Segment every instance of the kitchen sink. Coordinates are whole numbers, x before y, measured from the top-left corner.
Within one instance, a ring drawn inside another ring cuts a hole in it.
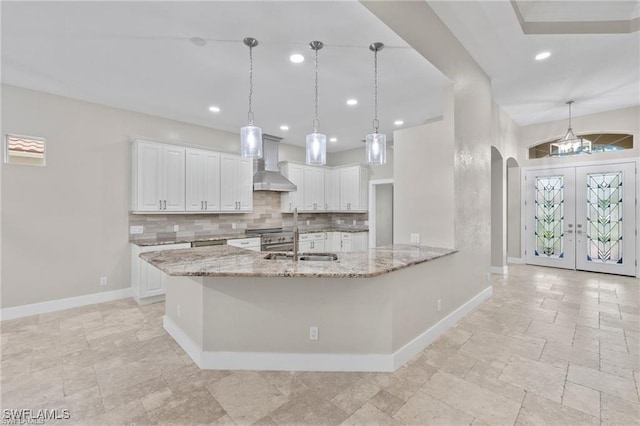
[[[339,257],[333,253],[303,253],[298,256],[298,261],[336,261]],[[264,259],[269,260],[286,260],[293,261],[293,254],[289,252],[290,253],[270,253],[265,256]]]

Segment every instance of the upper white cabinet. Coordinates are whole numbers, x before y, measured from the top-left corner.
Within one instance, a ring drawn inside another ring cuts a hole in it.
[[[190,148],[186,148],[186,211],[220,211],[220,153],[211,151]]]
[[[231,154],[221,154],[221,179],[221,211],[251,212],[253,208],[253,165],[251,160],[244,159],[240,156]]]
[[[136,139],[132,145],[132,211],[136,213],[177,213],[181,212],[196,213],[217,212],[244,213],[253,211],[253,162],[237,155]]]
[[[304,189],[303,193],[304,203],[304,211],[326,211],[325,198],[325,174],[323,168],[319,167],[306,166],[304,169]]]
[[[297,185],[297,191],[283,194],[281,199],[282,205],[280,209],[284,212],[291,212],[296,206],[300,212],[366,212],[368,208],[368,169],[361,165],[333,167],[323,167],[309,166],[292,163],[283,163],[280,168],[284,176]]]
[[[368,176],[366,169],[361,166],[351,166],[339,168],[339,175],[340,198],[339,211],[367,211],[368,207],[367,202],[368,196],[367,192]]]
[[[305,184],[304,180],[305,176],[305,166],[292,163],[284,163],[281,168],[281,173],[290,181],[297,186],[297,191],[283,193],[281,197],[281,210],[284,212],[292,212],[295,207],[300,211],[304,210],[304,202]]]
[[[147,141],[138,140],[133,143],[132,202],[132,210],[142,212],[174,212],[185,211],[185,148],[176,146]]]

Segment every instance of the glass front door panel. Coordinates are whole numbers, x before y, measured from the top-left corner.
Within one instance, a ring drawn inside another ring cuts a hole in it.
[[[609,172],[605,173],[587,173],[586,185],[587,195],[586,199],[587,207],[587,254],[587,261],[592,262],[619,264],[623,264],[623,214],[622,172]]]
[[[536,245],[534,255],[549,258],[564,258],[564,253],[563,243],[564,237],[563,233],[564,219],[564,181],[563,176],[537,176],[535,183],[535,231]]]

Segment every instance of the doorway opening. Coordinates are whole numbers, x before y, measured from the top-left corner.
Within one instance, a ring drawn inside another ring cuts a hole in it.
[[[369,247],[374,248],[393,244],[393,179],[382,179],[380,180],[373,180],[369,182]]]

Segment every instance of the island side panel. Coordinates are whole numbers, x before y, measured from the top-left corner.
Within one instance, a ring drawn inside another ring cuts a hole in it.
[[[389,354],[391,350],[392,308],[390,274],[367,279],[359,278],[259,278],[205,277],[204,282],[204,350],[215,352],[241,352],[363,354]],[[309,326],[318,326],[319,337],[316,342],[309,339]]]
[[[203,281],[202,277],[179,276],[168,276],[167,280],[165,306],[165,316],[171,321],[201,349],[203,345]],[[182,345],[184,342],[178,342]]]

